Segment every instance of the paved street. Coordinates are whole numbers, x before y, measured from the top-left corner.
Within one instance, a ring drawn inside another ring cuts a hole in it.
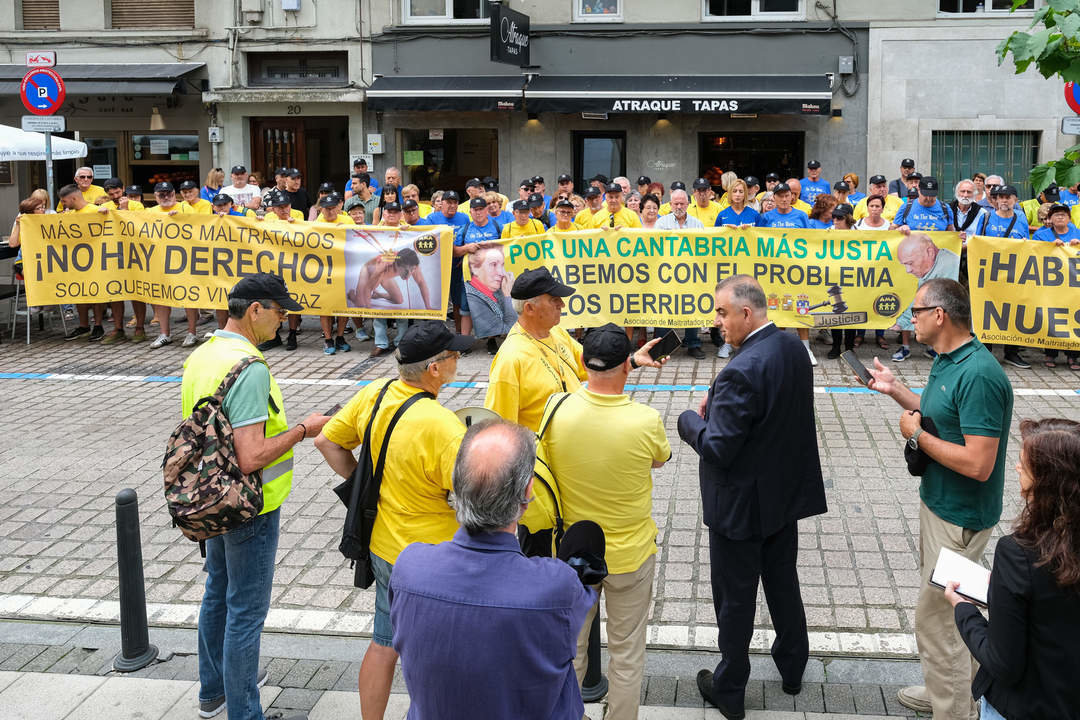
[[[153,352],[142,345],[111,347],[37,334],[31,346],[5,340],[0,347],[0,382],[6,427],[0,450],[0,618],[111,622],[118,618],[113,501],[120,488],[133,487],[139,493],[149,614],[155,626],[193,627],[204,582],[198,549],[171,526],[162,495],[160,465],[165,439],[179,417],[179,377],[186,352],[176,344]],[[826,346],[817,344],[820,364],[815,370],[818,433],[828,492],[829,514],[801,523],[800,572],[815,653],[910,658],[916,653],[912,633],[917,586],[918,482],[903,467],[897,407],[888,399],[854,388],[839,362],[824,360]],[[708,360],[696,362],[680,353],[664,370],[635,371],[633,397],[663,413],[674,452],[673,460],[655,474],[654,515],[660,529],[657,585],[649,632],[650,648],[684,650],[716,647],[707,560],[707,536],[701,523],[696,456],[678,441],[674,425],[681,410],[697,405],[700,393],[724,363],[707,343]],[[352,587],[352,574],[336,548],[344,513],[331,489],[338,481],[309,442],[297,448],[294,489],[285,506],[268,630],[362,636],[370,631],[375,593]],[[393,359],[368,360],[369,341],[347,354],[325,357],[314,326],[307,324],[297,352],[271,351],[268,359],[283,388],[290,419],[348,400],[355,384],[395,373]],[[1039,366],[1027,371],[1005,368],[1017,391],[1009,468],[1016,462],[1019,418],[1057,416],[1080,419],[1080,377],[1064,368],[1048,370]],[[482,404],[489,358],[481,348],[459,363],[459,384],[439,398],[450,408]],[[893,368],[911,385],[921,386],[931,362],[914,358]],[[1005,492],[1006,524],[1018,512],[1015,478],[1010,468]],[[754,648],[768,648],[769,621],[763,603],[758,614]],[[865,345],[858,352],[865,362],[887,352]]]

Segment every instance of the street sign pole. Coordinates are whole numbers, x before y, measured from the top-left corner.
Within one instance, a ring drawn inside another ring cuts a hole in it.
[[[56,206],[53,204],[54,196],[54,169],[53,165],[51,132],[44,132],[45,144],[45,154],[47,189],[49,200],[47,208],[52,208]]]

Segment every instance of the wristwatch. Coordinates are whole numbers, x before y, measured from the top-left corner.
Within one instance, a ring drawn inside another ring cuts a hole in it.
[[[913,450],[918,450],[918,440],[919,436],[923,433],[923,427],[918,427],[911,437],[907,441],[908,446]]]

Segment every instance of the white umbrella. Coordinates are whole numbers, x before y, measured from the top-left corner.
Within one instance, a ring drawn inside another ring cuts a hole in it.
[[[0,161],[22,161],[45,160],[45,134],[24,131],[18,128],[0,125]],[[52,156],[54,160],[62,160],[82,158],[88,155],[87,147],[85,143],[61,137],[53,136],[51,141],[52,147]]]

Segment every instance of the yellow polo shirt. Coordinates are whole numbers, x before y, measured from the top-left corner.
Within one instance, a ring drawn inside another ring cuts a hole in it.
[[[264,221],[275,222],[288,222],[281,219],[271,210],[266,213],[263,219]],[[305,217],[301,211],[294,209],[290,209],[290,216],[293,220],[300,221],[304,221]]]
[[[576,224],[582,228],[587,229],[592,227],[592,218],[598,213],[604,211],[603,207],[599,210],[594,212],[592,209],[586,206],[575,216],[574,221]]]
[[[542,223],[538,220],[534,218],[530,218],[525,225],[519,225],[516,221],[508,223],[503,226],[500,237],[504,239],[542,234],[547,231]]]
[[[885,197],[885,204],[881,216],[887,220],[892,221],[903,203],[901,199],[894,194],[890,194]],[[854,219],[857,221],[867,216],[867,201],[870,196],[867,196],[859,201],[856,205],[853,212]]]
[[[94,204],[97,198],[108,195],[107,194],[103,187],[92,184],[85,190],[80,191],[87,203]],[[56,211],[59,213],[64,212],[62,202],[57,204]]]
[[[812,206],[809,204],[797,198],[793,200],[792,207],[801,210],[809,215],[812,210]]]
[[[529,335],[516,323],[500,347],[491,365],[484,406],[509,420],[537,432],[547,400],[555,392],[576,391],[587,378],[582,359],[582,346],[561,327],[555,325],[547,338],[537,339]]]
[[[184,201],[178,203],[180,212],[192,214],[202,214],[213,215],[213,207],[211,203],[204,199],[200,198],[195,203],[191,203]]]
[[[701,208],[695,201],[692,201],[687,210],[689,215],[699,220],[706,228],[714,226],[716,218],[723,208],[718,202],[710,202],[705,208]]]
[[[459,527],[454,510],[446,501],[453,489],[452,478],[457,453],[466,428],[454,413],[433,400],[420,399],[402,415],[389,440],[370,549],[378,557],[393,564],[403,548],[414,542],[437,543],[450,540]],[[376,398],[386,383],[380,379],[360,390],[324,427],[322,433],[327,439],[351,451],[360,445]],[[407,399],[422,390],[398,380],[392,380],[380,406],[372,431],[372,456],[375,463],[382,448],[384,434],[394,413]]]
[[[93,204],[88,203],[78,210],[65,210],[61,212],[68,213],[96,213],[100,211],[100,206]]]
[[[557,227],[557,224],[552,226],[550,230],[554,232],[566,232],[577,231],[585,229],[579,225],[575,222],[571,221],[569,228],[561,229]]]
[[[181,203],[179,202],[165,209],[161,204],[157,204],[146,209],[152,212],[156,212],[164,214],[174,211],[181,212]]]
[[[145,205],[139,201],[129,199],[128,201],[126,210],[131,211],[136,211],[145,210]],[[106,208],[110,210],[120,210],[114,201],[111,200],[98,206],[100,208]]]
[[[558,486],[565,526],[584,519],[595,522],[605,531],[605,558],[610,574],[634,573],[656,550],[657,527],[652,517],[652,463],[669,461],[672,453],[661,416],[656,409],[631,400],[627,394],[605,395],[592,392],[582,386],[566,399],[550,419],[542,441],[545,453]]]
[[[637,214],[624,206],[619,211],[614,214],[615,219],[614,226],[633,227],[637,228],[641,227],[640,219]],[[595,229],[607,228],[611,226],[609,219],[612,216],[606,208],[593,215],[591,227]]]
[[[658,215],[665,215],[671,213],[671,208],[669,202],[665,202],[660,206],[658,211]]]
[[[346,213],[340,211],[334,221],[326,220],[321,210],[315,221],[320,222],[343,225],[356,225],[355,221]]]

